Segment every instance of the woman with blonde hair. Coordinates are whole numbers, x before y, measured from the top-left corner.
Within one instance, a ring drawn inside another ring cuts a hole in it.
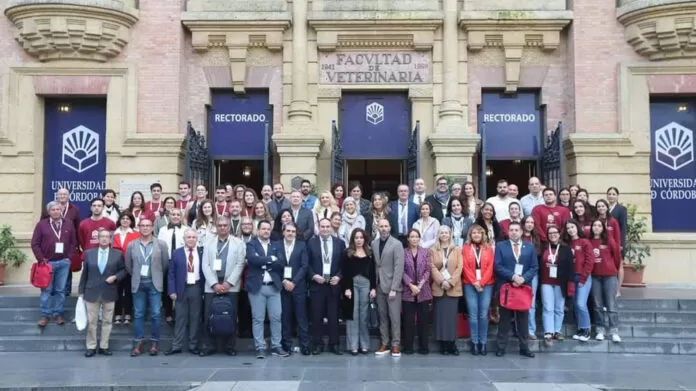
[[[330,191],[322,191],[319,195],[317,200],[314,205],[312,209],[314,222],[315,231],[315,235],[319,235],[319,221],[324,218],[329,219],[334,212],[339,212],[339,207],[338,209],[337,203]]]
[[[364,216],[366,223],[366,230],[371,239],[369,240],[371,241],[379,237],[379,221],[383,219],[389,219],[390,212],[391,210],[388,204],[386,196],[382,193],[376,193],[372,195],[370,210]]]
[[[462,282],[461,278],[462,268],[462,254],[454,243],[450,227],[443,225],[437,229],[437,241],[430,250],[432,287],[432,294],[434,298],[434,304],[435,318],[434,322],[435,332],[435,338],[440,344],[440,350],[443,355],[451,354],[459,356],[459,351],[456,345],[457,335],[457,320],[459,299],[462,295]]]
[[[358,228],[365,230],[365,219],[359,212],[356,201],[351,197],[347,197],[343,199],[343,203],[341,216],[342,218],[340,227],[338,233],[339,237],[347,243],[349,243],[353,231]]]
[[[255,237],[258,233],[258,224],[262,221],[266,221],[270,222],[272,229],[274,222],[274,220],[270,214],[266,203],[262,200],[258,200],[254,203],[253,212],[254,212],[252,220],[253,222],[253,234]]]
[[[486,236],[486,230],[478,224],[473,224],[469,231],[466,243],[462,249],[463,268],[462,279],[465,297],[469,314],[469,323],[471,332],[470,351],[472,355],[487,355],[488,315],[495,282],[494,277],[494,251]]]

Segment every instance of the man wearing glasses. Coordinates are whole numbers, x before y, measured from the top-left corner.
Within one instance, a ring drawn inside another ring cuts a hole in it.
[[[153,221],[144,217],[139,220],[140,238],[131,242],[126,250],[125,263],[126,268],[131,277],[134,311],[134,330],[135,336],[131,353],[132,358],[138,356],[143,352],[145,313],[148,309],[151,326],[151,346],[149,354],[155,357],[159,352],[161,317],[160,313],[162,304],[161,298],[164,287],[164,279],[167,274],[169,262],[169,252],[166,242],[153,237]]]

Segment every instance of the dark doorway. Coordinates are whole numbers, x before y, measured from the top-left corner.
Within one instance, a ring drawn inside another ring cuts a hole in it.
[[[229,183],[233,185],[238,185],[240,184],[253,189],[259,194],[263,186],[264,176],[264,169],[263,160],[217,160],[213,162],[216,170],[215,175],[215,185],[224,184]]]
[[[402,169],[404,162],[401,160],[348,160],[346,163],[348,178],[348,184],[352,181],[359,181],[363,187],[364,191],[364,198],[369,199],[376,192],[384,192],[388,193],[390,199],[394,199],[398,185],[402,182]]]
[[[519,198],[523,195],[527,194],[528,180],[533,176],[537,176],[538,164],[537,160],[501,160],[499,161],[488,161],[484,173],[486,176],[486,195],[480,197],[484,200],[497,194],[496,187],[499,180],[503,179],[507,180],[508,184],[515,184],[519,189]]]

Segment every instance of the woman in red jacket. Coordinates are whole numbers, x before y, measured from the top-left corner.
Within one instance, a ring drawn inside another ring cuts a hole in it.
[[[610,236],[620,249],[621,243],[621,233],[619,224],[617,219],[611,214],[608,202],[603,199],[601,199],[596,202],[595,207],[597,214],[597,218],[603,221],[606,227],[608,236]]]
[[[126,250],[129,244],[140,237],[140,232],[134,231],[135,223],[135,217],[126,209],[119,218],[119,226],[114,232],[112,243],[112,248],[119,250],[125,255]],[[114,317],[114,324],[121,324],[121,318],[126,325],[131,323],[132,302],[131,281],[130,275],[126,278],[122,279],[118,287],[118,297],[115,304]]]
[[[566,223],[564,237],[564,242],[568,243],[574,255],[574,280],[575,286],[574,301],[574,307],[575,317],[577,321],[577,333],[573,335],[573,339],[585,342],[589,341],[590,337],[591,322],[588,307],[588,299],[591,291],[592,283],[592,277],[591,275],[594,265],[593,253],[592,246],[586,238],[581,225],[577,220],[571,219]]]
[[[592,275],[593,281],[591,291],[595,306],[596,338],[599,342],[604,340],[607,329],[611,335],[612,341],[616,343],[621,342],[618,332],[618,310],[616,297],[618,286],[618,271],[621,266],[621,257],[618,245],[608,233],[604,221],[600,219],[595,219],[592,224],[592,236],[590,240],[593,249],[594,265]],[[602,311],[606,307],[606,314]]]
[[[475,223],[469,230],[467,242],[462,249],[463,266],[462,279],[464,287],[464,292],[469,314],[469,322],[471,333],[470,350],[473,355],[487,355],[488,316],[494,284],[494,254],[493,249],[485,239],[485,229]]]

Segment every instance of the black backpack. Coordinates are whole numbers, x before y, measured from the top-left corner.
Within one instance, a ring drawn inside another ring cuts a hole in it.
[[[229,296],[225,295],[215,295],[212,300],[208,326],[210,334],[215,337],[228,337],[232,336],[236,333],[237,323],[237,317],[236,310]]]

